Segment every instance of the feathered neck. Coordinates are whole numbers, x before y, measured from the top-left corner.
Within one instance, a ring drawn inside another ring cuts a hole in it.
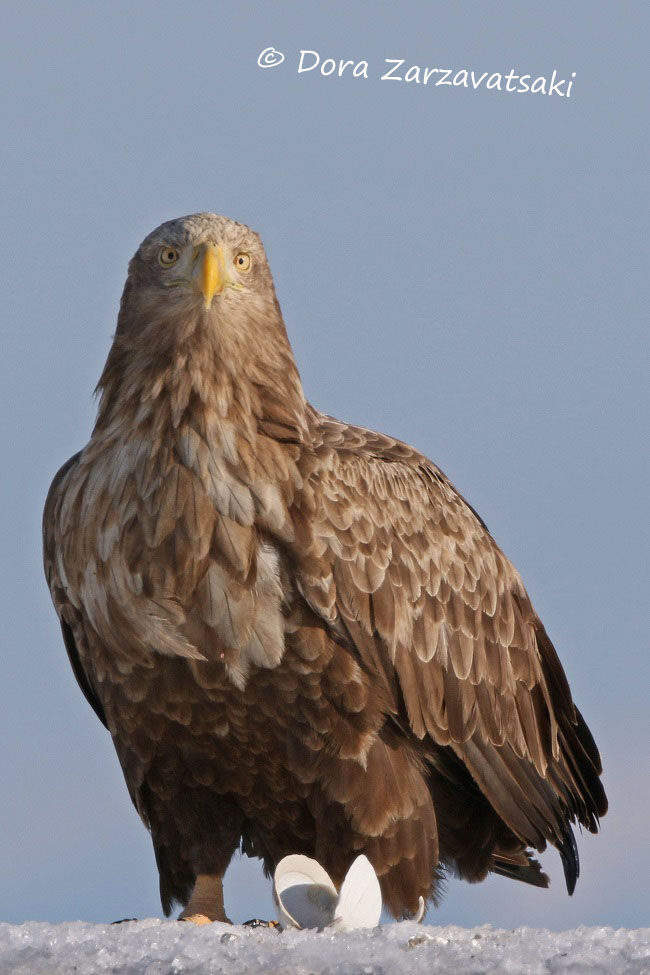
[[[252,444],[260,433],[282,442],[301,443],[307,434],[307,404],[277,302],[261,324],[257,317],[222,322],[218,315],[194,310],[179,322],[159,308],[157,316],[140,314],[123,299],[115,338],[97,388],[100,399],[93,439],[120,438],[146,427],[166,440],[187,423],[198,431],[215,417],[227,420]]]

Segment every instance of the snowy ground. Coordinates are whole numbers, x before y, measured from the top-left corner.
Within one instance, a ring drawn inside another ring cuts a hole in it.
[[[98,925],[79,922],[62,924],[31,922],[20,925],[0,924],[0,975],[91,975],[107,973],[123,975],[205,975],[271,972],[281,975],[400,975],[404,973],[453,973],[459,975],[490,973],[602,973],[606,975],[650,975],[650,928],[636,930],[584,927],[560,933],[526,928],[510,931],[486,927],[474,928],[419,926],[410,922],[346,934],[250,929],[216,923],[198,928],[189,924],[154,919],[113,925]]]

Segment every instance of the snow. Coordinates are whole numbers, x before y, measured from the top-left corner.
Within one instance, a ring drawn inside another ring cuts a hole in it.
[[[601,973],[605,975],[650,975],[650,928],[636,930],[582,927],[562,932],[524,928],[508,931],[487,926],[473,929],[428,926],[407,922],[351,932],[254,929],[216,923],[199,927],[186,923],[153,919],[103,926],[80,922],[61,924],[32,922],[16,925],[0,923],[0,974],[5,975],[104,975],[205,975],[273,972],[281,975],[397,975],[420,972],[462,975],[489,973],[573,973]]]

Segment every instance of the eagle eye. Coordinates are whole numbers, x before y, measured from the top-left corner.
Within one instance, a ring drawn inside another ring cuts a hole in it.
[[[246,272],[250,269],[251,265],[251,258],[250,254],[243,252],[239,252],[234,259],[234,264],[237,269],[242,272]]]
[[[169,267],[176,263],[180,255],[177,249],[168,245],[164,245],[160,250],[158,256],[159,264],[164,267]]]

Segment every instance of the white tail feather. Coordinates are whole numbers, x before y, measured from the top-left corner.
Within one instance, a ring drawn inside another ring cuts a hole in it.
[[[379,923],[382,905],[381,891],[376,873],[365,855],[360,855],[354,861],[343,882],[335,911],[334,922],[337,927],[343,930],[351,930],[359,928],[374,927]]]
[[[379,921],[382,905],[379,883],[373,867],[364,855],[358,856],[350,868],[343,882],[339,896],[329,875],[317,861],[302,855],[292,855],[282,859],[278,864],[274,876],[274,895],[281,923],[298,928],[323,928],[331,925],[345,931],[376,926]]]
[[[337,899],[337,891],[329,876],[317,861],[302,855],[291,855],[278,862],[274,877],[274,891],[280,922],[298,928],[322,928],[332,923]]]

